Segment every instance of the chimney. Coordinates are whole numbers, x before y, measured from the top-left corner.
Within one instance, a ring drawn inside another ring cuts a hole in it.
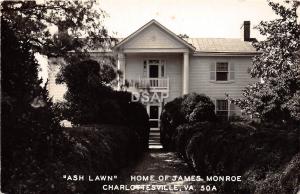
[[[241,39],[244,41],[251,41],[250,34],[250,21],[244,21],[241,27]]]

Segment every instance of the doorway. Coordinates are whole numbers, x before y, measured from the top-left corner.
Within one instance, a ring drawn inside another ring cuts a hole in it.
[[[152,104],[148,105],[148,110],[150,126],[151,129],[159,129],[160,125],[160,121],[161,105],[159,104]]]
[[[165,60],[153,59],[151,60],[147,60],[146,63],[148,66],[148,77],[151,78],[161,78],[165,77]]]
[[[161,104],[157,103],[158,104],[151,104],[147,105],[147,109],[149,117],[150,128],[149,139],[149,148],[154,149],[161,149],[162,147],[161,143],[160,142],[160,120],[161,108]]]

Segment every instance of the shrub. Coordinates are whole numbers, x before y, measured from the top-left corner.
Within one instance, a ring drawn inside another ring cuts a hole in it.
[[[100,175],[114,175],[118,173],[121,168],[127,166],[143,153],[141,149],[142,146],[137,133],[127,127],[112,125],[88,125],[74,128],[66,129],[65,130],[66,143],[63,149],[63,154],[57,160],[62,164],[62,168],[60,170],[60,176],[63,174],[72,175],[89,175],[93,176]],[[56,193],[97,193],[101,192],[101,185],[106,182],[96,183],[84,181],[72,182],[62,180],[58,176],[52,183],[55,185]]]
[[[176,128],[180,125],[186,123],[191,123],[207,121],[213,121],[217,118],[214,112],[214,105],[212,101],[206,96],[202,94],[191,93],[183,96],[184,97],[179,97],[168,103],[164,106],[164,110],[162,111],[161,120],[161,142],[164,148],[169,149],[175,149],[174,138],[174,133]]]
[[[219,184],[219,193],[266,193],[269,187],[269,193],[287,193],[293,189],[296,189],[296,181],[291,181],[296,177],[295,173],[291,173],[291,169],[298,171],[299,166],[297,157],[292,158],[299,150],[300,141],[299,136],[300,128],[296,126],[283,126],[271,124],[257,125],[240,122],[235,122],[223,124],[214,124],[207,122],[200,122],[192,124],[184,124],[179,126],[176,130],[175,139],[177,150],[199,174],[203,176],[212,175],[242,175],[244,181],[240,184],[225,182]],[[292,189],[286,189],[292,184]],[[280,169],[286,168],[284,172]],[[272,185],[275,188],[271,189]]]
[[[64,119],[68,120],[77,125],[104,124],[111,124],[124,125],[138,133],[144,149],[146,149],[148,145],[149,130],[148,117],[146,110],[142,104],[138,102],[131,102],[131,93],[120,91],[114,91],[111,87],[107,86],[113,81],[114,76],[112,67],[103,68],[104,64],[100,65],[97,61],[89,60],[68,65],[62,70],[61,76],[58,77],[60,81],[67,84],[68,90],[65,96],[66,102],[61,105]],[[107,75],[103,76],[107,70]]]
[[[183,114],[187,122],[191,123],[192,122],[212,121],[216,121],[214,120],[216,119],[214,110],[215,110],[214,105],[210,98],[203,94],[202,94],[190,93],[192,94],[185,95],[181,104],[181,111]]]
[[[167,149],[174,149],[174,145],[172,141],[171,141],[174,131],[176,127],[185,122],[186,122],[184,117],[180,111],[182,99],[182,97],[178,97],[173,100],[165,105],[161,115],[161,124],[160,133],[161,142],[164,148]]]
[[[30,43],[27,41],[21,41],[11,28],[7,20],[0,19],[2,24],[1,33],[1,52],[2,56],[1,61],[1,133],[1,191],[7,193],[43,193],[43,191],[48,191],[48,193],[52,191],[51,180],[59,177],[59,169],[62,169],[61,165],[55,161],[56,157],[60,150],[62,143],[62,133],[56,113],[53,109],[51,100],[48,97],[46,89],[40,86],[42,81],[38,77],[38,71],[39,65],[35,59]]]
[[[148,114],[145,108],[141,103],[137,102],[131,102],[131,96],[132,94],[128,92],[121,91],[117,92],[116,90],[115,95],[115,101],[117,101],[119,105],[120,109],[119,109],[121,113],[119,114],[123,115],[124,121],[120,124],[122,124],[135,131],[139,136],[138,136],[144,150],[148,149],[149,129],[150,129],[149,120]]]

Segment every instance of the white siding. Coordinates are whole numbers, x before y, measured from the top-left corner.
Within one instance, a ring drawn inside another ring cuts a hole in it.
[[[123,45],[123,47],[128,49],[135,48],[187,48],[183,44],[174,39],[174,38],[162,30],[162,29],[155,25],[152,25],[145,29],[136,36]]]
[[[192,57],[190,60],[190,92],[193,92],[205,94],[211,98],[215,102],[216,99],[224,99],[226,94],[233,98],[237,98],[241,97],[242,90],[249,84],[258,81],[257,79],[252,79],[248,72],[251,65],[251,57]],[[235,79],[226,83],[221,83],[210,81],[210,65],[217,62],[227,62],[230,64],[234,64],[234,69]],[[235,108],[237,112],[239,108]]]

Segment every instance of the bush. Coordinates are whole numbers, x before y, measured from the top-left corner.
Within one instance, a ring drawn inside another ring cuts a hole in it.
[[[60,137],[60,145],[53,147],[54,156],[42,163],[32,155],[23,159],[26,159],[17,164],[21,165],[14,169],[9,169],[13,171],[13,176],[9,179],[4,179],[2,190],[8,193],[78,193],[86,194],[95,193],[101,193],[101,186],[106,182],[87,182],[88,175],[94,176],[99,175],[116,175],[124,167],[135,161],[143,152],[143,148],[140,141],[137,133],[127,127],[110,125],[95,125],[93,126],[88,126],[65,129],[62,137]],[[68,181],[62,178],[63,175],[85,175],[85,181]],[[17,163],[12,160],[11,163]],[[31,153],[27,151],[26,154]]]
[[[212,101],[206,96],[202,94],[191,93],[183,96],[184,97],[179,97],[168,103],[164,106],[164,110],[162,111],[161,120],[161,142],[164,148],[169,149],[175,149],[174,138],[174,133],[176,128],[180,125],[186,123],[192,123],[206,121],[213,121],[217,118],[214,112],[214,105]]]
[[[131,93],[120,91],[114,91],[111,87],[107,86],[113,81],[114,76],[112,67],[108,68],[103,68],[103,63],[101,66],[98,62],[91,60],[78,63],[68,65],[63,69],[61,74],[58,78],[59,82],[67,84],[68,90],[65,96],[66,102],[61,104],[63,115],[63,119],[71,121],[71,122],[76,125],[105,124],[124,125],[138,133],[144,149],[146,149],[148,145],[149,131],[148,115],[144,106],[138,102],[131,102]],[[104,74],[108,71],[107,75]]]
[[[139,135],[139,141],[141,141],[141,144],[144,149],[144,150],[148,149],[148,144],[150,128],[148,114],[145,108],[141,103],[137,102],[131,102],[131,93],[127,92],[120,91],[116,91],[115,94],[115,101],[118,102],[120,108],[118,110],[120,111],[120,115],[123,115],[123,120],[124,121],[119,124],[124,125],[133,130]]]
[[[252,188],[252,192],[256,194],[295,194],[300,191],[300,182],[299,178],[300,170],[300,153],[298,153],[288,162],[275,171],[272,171],[268,172],[265,178],[261,180],[256,180],[255,177],[259,174],[259,170],[252,171],[247,174],[248,175],[247,180],[243,185],[243,187],[250,188]]]
[[[58,172],[62,168],[60,164],[55,161],[56,157],[60,150],[62,143],[62,133],[56,113],[53,109],[51,100],[48,97],[46,89],[40,86],[41,81],[38,77],[38,71],[39,65],[35,59],[30,43],[28,41],[22,42],[16,35],[7,21],[2,18],[1,22],[2,26],[1,31],[1,53],[3,57],[1,59],[1,87],[2,85],[1,95],[1,188],[4,193],[42,193],[47,191],[51,192],[51,180],[56,179],[60,176]]]
[[[200,122],[192,124],[183,124],[176,128],[175,139],[177,151],[187,160],[190,165],[194,167],[199,174],[203,176],[212,175],[242,175],[244,181],[240,184],[232,183],[228,182],[220,183],[219,188],[219,193],[268,193],[278,193],[287,194],[296,189],[297,185],[296,174],[291,171],[299,171],[299,157],[295,156],[299,149],[300,141],[299,136],[300,128],[296,126],[284,126],[269,124],[260,125],[248,124],[241,122],[235,122],[223,124],[204,122]],[[288,189],[290,185],[292,188]]]
[[[66,130],[66,136],[68,137],[68,141],[71,142],[68,153],[64,157],[62,162],[65,164],[66,174],[79,174],[95,176],[96,175],[114,175],[119,172],[119,170],[137,159],[143,152],[141,142],[139,142],[139,135],[127,127],[111,125],[96,125],[92,126],[85,126],[69,129]],[[68,186],[64,189],[68,189],[74,193],[99,193],[101,190],[101,183],[89,183],[85,181],[83,182],[77,182],[71,186],[68,181],[64,183]]]
[[[211,121],[215,121],[216,118],[214,110],[215,110],[215,107],[213,103],[210,99],[210,98],[203,94],[201,94],[191,93],[184,96],[181,105],[181,112],[182,112],[184,116],[186,121],[190,123],[193,122]]]

